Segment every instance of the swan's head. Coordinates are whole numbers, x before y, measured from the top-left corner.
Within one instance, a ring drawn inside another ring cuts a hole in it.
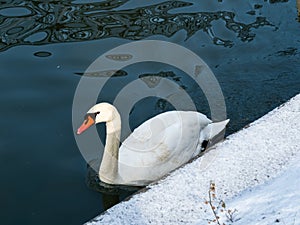
[[[103,122],[109,122],[113,121],[116,116],[118,114],[115,108],[115,107],[108,103],[99,103],[90,108],[85,116],[83,124],[78,128],[77,133],[78,135],[82,133],[88,129],[90,127],[95,124]]]

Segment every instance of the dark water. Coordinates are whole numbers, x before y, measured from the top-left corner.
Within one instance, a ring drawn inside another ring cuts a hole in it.
[[[299,62],[300,30],[297,14],[296,2],[287,0],[243,1],[210,0],[202,1],[139,1],[135,0],[103,1],[43,1],[15,1],[0,2],[0,91],[0,115],[1,119],[0,140],[0,210],[1,224],[82,224],[103,211],[118,199],[114,196],[108,196],[88,188],[86,184],[86,163],[79,151],[74,138],[71,119],[73,95],[81,76],[90,64],[100,55],[116,46],[137,40],[152,39],[170,41],[181,45],[197,53],[212,69],[222,88],[227,107],[227,114],[231,121],[227,134],[236,131],[292,97],[300,91],[300,66]],[[101,100],[112,102],[116,94],[126,83],[149,74],[168,78],[184,88],[195,100],[198,110],[209,115],[209,110],[202,93],[193,87],[193,83],[180,71],[166,65],[157,65],[154,70],[152,65],[146,64],[131,66],[115,74],[106,88],[101,93]],[[147,98],[136,104],[130,115],[130,125],[135,127],[149,117],[172,108],[166,101],[154,98]],[[104,72],[89,75],[99,77],[109,75]],[[129,193],[122,193],[122,199]]]

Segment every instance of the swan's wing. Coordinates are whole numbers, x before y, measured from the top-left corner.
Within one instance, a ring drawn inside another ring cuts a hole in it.
[[[187,112],[173,111],[161,114],[147,121],[141,125],[123,142],[119,152],[119,173],[122,178],[128,182],[128,179],[133,180],[137,179],[150,180],[154,180],[159,178],[174,169],[185,163],[194,156],[199,153],[199,142],[200,130],[207,126],[211,122],[205,115],[195,112]]]

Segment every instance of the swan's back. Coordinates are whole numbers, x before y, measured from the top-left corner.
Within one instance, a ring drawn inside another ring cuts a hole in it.
[[[119,174],[124,183],[135,185],[143,185],[158,179],[166,174],[182,165],[188,161],[193,157],[200,153],[201,147],[200,133],[203,129],[205,127],[212,122],[204,115],[198,112],[174,111],[163,113],[148,120],[138,127],[133,132],[122,144],[119,151]]]

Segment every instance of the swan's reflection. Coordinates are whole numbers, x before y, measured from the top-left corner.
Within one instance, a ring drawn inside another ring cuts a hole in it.
[[[107,184],[103,182],[99,179],[98,172],[97,172],[91,167],[97,168],[101,167],[100,166],[101,159],[95,159],[91,161],[90,161],[88,165],[87,166],[87,172],[86,183],[88,187],[94,191],[96,191],[102,193],[102,202],[104,209],[105,210],[106,210],[117,204],[121,201],[127,198],[136,192],[143,188],[143,187],[132,186],[118,185],[113,185]]]
[[[117,204],[121,201],[119,195],[108,194],[102,193],[102,202],[104,209],[105,210],[106,210],[112,207]]]

